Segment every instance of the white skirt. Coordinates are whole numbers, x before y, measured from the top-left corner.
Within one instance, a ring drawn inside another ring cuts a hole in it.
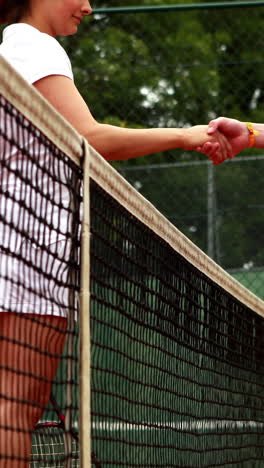
[[[63,317],[67,317],[67,312],[69,308],[70,292],[70,288],[69,269],[67,263],[69,259],[70,249],[70,243],[64,239],[50,245],[48,247],[49,252],[41,249],[37,249],[30,241],[24,241],[21,246],[18,253],[18,257],[11,255],[7,255],[0,251],[0,312],[12,312],[59,316]]]

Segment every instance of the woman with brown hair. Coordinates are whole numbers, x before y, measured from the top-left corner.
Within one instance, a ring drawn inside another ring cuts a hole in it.
[[[75,34],[85,15],[90,15],[92,11],[89,0],[18,0],[0,0],[0,23],[8,24],[3,33],[3,41],[0,46],[0,54],[64,116],[89,142],[102,156],[109,160],[130,158],[175,148],[195,149],[210,140],[210,157],[221,161],[227,158],[229,153],[229,143],[218,131],[212,138],[207,135],[207,126],[203,125],[186,128],[127,129],[99,123],[95,120],[74,84],[71,63],[66,53],[55,38]],[[59,310],[50,309],[47,302],[45,311],[31,304],[29,295],[19,313],[6,307],[9,292],[5,285],[0,284],[0,335],[5,338],[0,340],[0,468],[25,468],[29,466],[31,447],[31,433],[49,400],[52,380],[55,376],[64,344],[68,317]],[[16,431],[12,432],[6,429],[11,421],[16,427]],[[2,154],[0,140],[0,158],[8,158],[9,154]],[[0,230],[0,251],[1,249],[1,228]],[[30,347],[25,347],[25,343],[30,343]],[[11,260],[10,269],[14,268]]]

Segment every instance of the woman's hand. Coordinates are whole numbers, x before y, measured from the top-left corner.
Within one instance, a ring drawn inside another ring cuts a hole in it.
[[[228,158],[232,157],[232,147],[228,139],[225,135],[220,132],[215,128],[212,136],[208,136],[208,126],[204,125],[198,125],[190,128],[186,130],[186,139],[188,142],[188,144],[184,145],[184,149],[191,150],[196,150],[205,154],[211,159],[214,164],[222,162]]]
[[[245,123],[238,120],[224,117],[219,117],[209,123],[207,132],[210,137],[221,134],[226,138],[229,144],[230,150],[228,154],[228,158],[232,158],[243,150],[248,147],[249,137],[247,126]],[[202,152],[208,156],[212,160],[214,164],[220,164],[223,160],[221,153],[215,151],[214,147],[209,139],[205,144],[197,148],[197,150]]]

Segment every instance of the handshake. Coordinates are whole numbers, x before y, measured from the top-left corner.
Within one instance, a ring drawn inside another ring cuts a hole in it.
[[[246,148],[251,147],[263,148],[264,140],[262,136],[264,128],[264,124],[252,124],[248,122],[242,122],[238,120],[223,117],[219,117],[208,124],[208,126],[200,125],[194,126],[186,130],[186,146],[184,143],[184,149],[190,150],[194,149],[207,155],[214,164],[221,164],[224,160],[232,158]]]

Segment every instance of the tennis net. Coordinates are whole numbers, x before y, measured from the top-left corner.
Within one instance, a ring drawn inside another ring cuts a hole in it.
[[[37,265],[37,273],[51,281],[47,300],[62,310],[67,310],[67,327],[61,329],[68,337],[56,377],[53,381],[52,395],[42,419],[34,429],[31,462],[32,467],[90,467],[96,468],[143,467],[163,468],[178,467],[262,467],[264,457],[263,433],[264,429],[264,352],[264,303],[227,274],[175,228],[82,140],[36,93],[32,92],[1,59],[1,121],[6,122],[11,116],[13,132],[8,145],[22,135],[15,147],[21,151],[26,141],[19,124],[34,136],[33,155],[27,164],[37,168],[37,181],[41,181],[47,168],[39,168],[39,160],[47,151],[52,162],[48,166],[52,173],[49,189],[59,183],[60,202],[53,196],[46,197],[51,205],[51,215],[37,216],[37,226],[43,222],[36,240],[30,239],[31,244],[41,245],[45,264]],[[30,215],[34,207],[24,208],[25,198],[18,216],[26,225],[13,226],[15,219],[7,221],[9,210],[2,212],[0,221],[4,233],[13,227],[20,236],[27,236]],[[49,235],[62,235],[68,238],[66,254],[47,249]],[[27,189],[40,190],[30,172],[21,166],[13,172],[20,182],[26,172],[25,184]],[[17,249],[9,253],[10,246],[3,243],[3,251],[18,260],[22,257],[27,269],[34,268],[35,263],[25,255],[17,256]],[[45,258],[47,250],[52,260],[62,262],[68,273],[60,277]],[[16,285],[16,280],[1,269],[0,278]],[[11,199],[11,203],[17,203],[16,197],[1,189],[1,197]],[[13,430],[14,420],[2,424],[5,430]],[[57,222],[61,209],[66,216],[67,222]],[[6,142],[7,124],[1,127],[1,136]],[[39,278],[30,282],[30,291],[40,282]],[[1,361],[1,372],[6,370],[6,364]],[[66,415],[66,425],[61,420],[61,414]],[[84,169],[80,168],[80,160],[85,160]],[[39,152],[40,141],[46,150]],[[6,388],[1,397],[7,401]],[[27,197],[31,205],[35,195]],[[79,382],[81,386],[80,402],[78,395]],[[80,257],[82,286],[80,291]],[[30,332],[27,343],[32,344]],[[77,367],[81,361],[79,378]],[[78,431],[82,441],[78,445]],[[1,341],[7,340],[2,332]],[[79,315],[79,300],[82,305]],[[28,287],[23,283],[23,291]]]

